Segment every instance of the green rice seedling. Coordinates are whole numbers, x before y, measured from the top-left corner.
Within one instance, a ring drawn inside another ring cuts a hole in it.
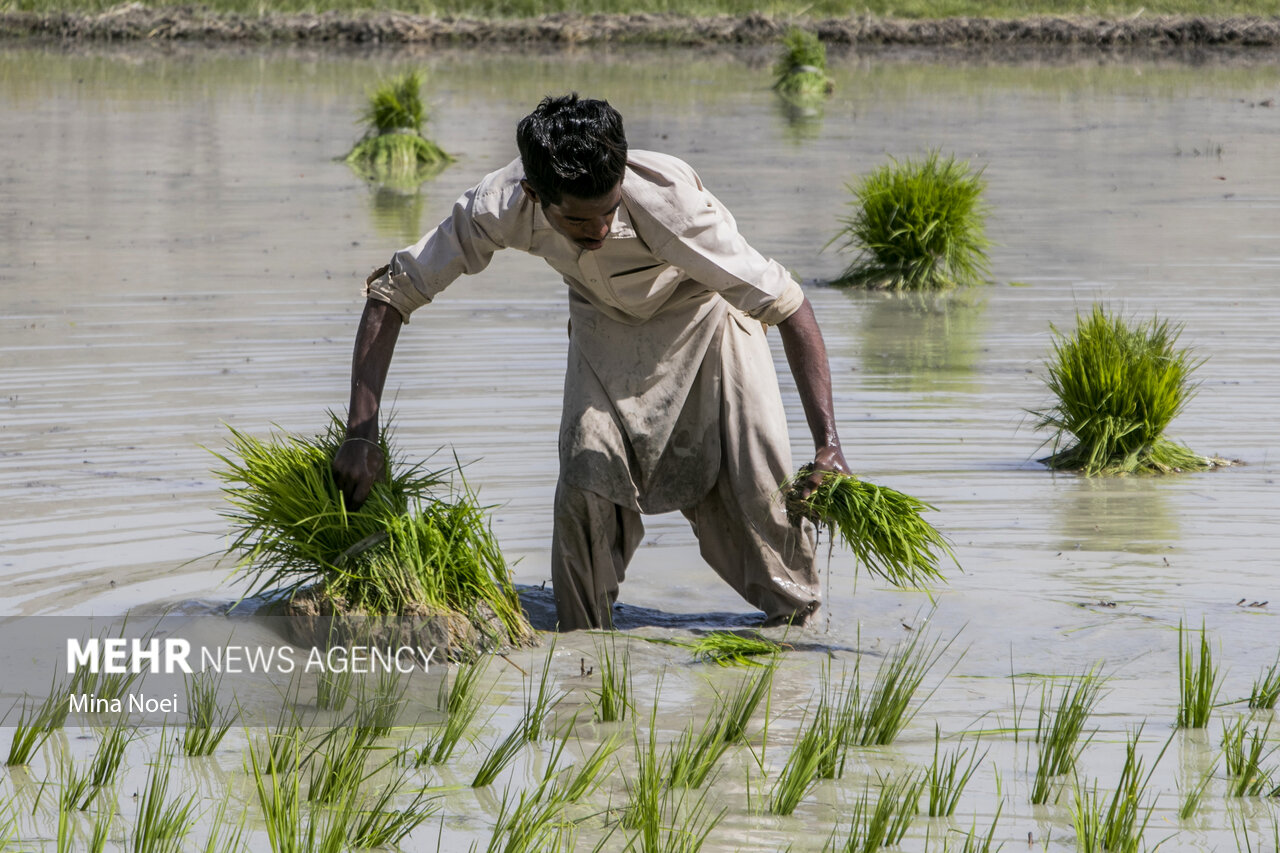
[[[1201,774],[1198,781],[1183,791],[1179,807],[1178,816],[1180,820],[1187,820],[1194,816],[1199,809],[1208,786],[1213,779],[1213,775],[1217,765],[1216,761],[1207,771]]]
[[[491,658],[484,657],[470,664],[461,664],[456,668],[454,678],[442,708],[446,715],[444,723],[428,740],[418,753],[416,762],[419,767],[428,764],[441,764],[447,761],[464,735],[468,732],[488,692],[481,692],[479,685]]]
[[[637,830],[640,836],[655,842],[661,830],[664,781],[664,761],[658,752],[656,725],[657,705],[655,701],[650,717],[647,737],[642,744],[639,731],[634,731],[635,768],[632,774],[624,779],[628,796],[628,801],[622,816],[622,825],[627,828]]]
[[[118,671],[104,667],[93,668],[77,664],[66,691],[70,695],[90,695],[99,700],[123,700],[126,695],[139,689],[144,676],[142,672]],[[119,631],[112,635],[105,631],[98,636],[99,646],[108,639],[124,639],[127,617]],[[154,628],[138,639],[144,644],[148,643],[156,636]]]
[[[1237,850],[1243,853],[1263,853],[1268,850],[1273,851],[1280,850],[1280,821],[1273,814],[1269,816],[1270,822],[1270,848],[1261,845],[1256,848],[1246,820],[1233,814],[1229,814],[1231,829],[1236,842]]]
[[[1076,330],[1070,337],[1053,328],[1053,354],[1046,363],[1048,387],[1057,400],[1049,410],[1030,413],[1038,418],[1035,429],[1051,429],[1052,454],[1041,461],[1051,469],[1077,470],[1088,476],[1108,474],[1161,473],[1205,469],[1218,463],[1164,437],[1165,430],[1193,396],[1197,385],[1189,378],[1203,360],[1193,358],[1189,350],[1175,346],[1182,328],[1156,319],[1135,325],[1095,304],[1088,316],[1078,316]]]
[[[93,785],[91,768],[87,768],[82,772],[76,769],[74,761],[64,753],[59,759],[60,791],[59,802],[61,811],[87,811],[94,799],[98,789]]]
[[[1261,765],[1274,752],[1275,747],[1268,748],[1267,742],[1270,728],[1270,720],[1262,727],[1248,728],[1251,718],[1242,717],[1230,726],[1224,723],[1222,743],[1225,767],[1228,780],[1228,796],[1235,797],[1261,796],[1274,790],[1270,771]]]
[[[1276,660],[1254,680],[1247,706],[1255,710],[1273,710],[1280,696],[1280,655]]]
[[[725,737],[725,730],[732,722],[726,704],[719,704],[715,712],[704,719],[701,726],[696,728],[692,722],[683,730],[679,738],[669,746],[664,761],[667,774],[667,786],[673,788],[698,788],[703,785],[731,744],[731,739]]]
[[[182,849],[183,840],[196,821],[196,794],[170,798],[170,777],[173,756],[172,749],[167,743],[167,736],[162,735],[159,747],[138,801],[136,818],[131,838],[133,853],[176,853]]]
[[[631,698],[633,683],[630,671],[630,662],[629,651],[625,648],[620,655],[616,648],[616,634],[610,633],[604,642],[597,644],[597,658],[601,681],[600,688],[596,693],[595,707],[597,719],[602,722],[619,722],[625,720],[628,711],[632,709]]]
[[[807,793],[815,787],[819,780],[821,768],[828,757],[836,748],[836,744],[827,739],[827,732],[819,725],[812,724],[804,728],[775,783],[770,798],[770,812],[776,815],[791,815]]]
[[[695,797],[686,789],[664,789],[655,810],[651,815],[647,815],[624,849],[629,853],[694,853],[701,850],[707,838],[724,817],[726,809],[713,812],[708,801],[709,791],[704,789]]]
[[[277,435],[265,442],[232,429],[228,451],[214,454],[224,466],[216,472],[230,507],[221,514],[230,521],[235,535],[226,553],[238,555],[237,573],[248,581],[248,594],[277,589],[291,597],[311,588],[343,610],[367,610],[374,614],[396,613],[409,606],[460,614],[479,627],[504,633],[501,641],[524,645],[533,637],[484,511],[463,481],[445,498],[435,497],[434,490],[446,485],[440,473],[402,462],[394,454],[386,428],[380,441],[389,470],[359,510],[349,511],[331,473],[331,461],[346,433],[336,416],[325,434],[311,438]]]
[[[1221,686],[1221,679],[1218,667],[1214,664],[1204,624],[1199,631],[1198,654],[1193,654],[1191,636],[1180,621],[1178,631],[1179,705],[1176,724],[1180,728],[1203,728],[1207,725]]]
[[[346,156],[345,161],[361,177],[373,183],[409,191],[447,167],[455,159],[422,135],[423,127],[427,117],[425,106],[421,100],[422,74],[415,71],[382,83],[369,95],[369,103],[360,119],[365,125],[365,134]]]
[[[925,677],[950,646],[954,638],[943,645],[939,639],[926,644],[923,631],[917,631],[908,641],[902,644],[881,662],[870,691],[858,706],[853,718],[854,742],[861,746],[889,745],[918,712],[919,706],[912,707],[913,699]],[[927,701],[930,691],[921,702]]]
[[[985,836],[980,834],[975,820],[970,830],[964,837],[958,853],[993,853],[994,834],[1004,805],[1003,800],[998,806],[991,825]],[[943,853],[951,853],[950,837],[944,839]],[[996,845],[995,850],[999,850],[1003,845]]]
[[[830,537],[838,534],[842,544],[853,552],[857,564],[895,586],[912,588],[927,587],[930,583],[946,581],[937,565],[945,555],[959,568],[954,553],[946,539],[922,517],[922,513],[935,507],[895,490],[873,484],[852,475],[828,473],[818,488],[802,499],[797,485],[812,474],[812,466],[805,465],[782,486],[788,518],[795,526],[804,518],[828,530]]]
[[[188,756],[207,756],[212,754],[223,739],[238,715],[219,703],[218,695],[223,675],[210,670],[185,679],[188,721],[183,740],[184,753]]]
[[[1043,688],[1035,738],[1040,747],[1040,751],[1035,778],[1031,794],[1031,803],[1038,805],[1048,801],[1053,779],[1074,770],[1079,757],[1093,734],[1081,740],[1087,720],[1099,700],[1104,680],[1095,669],[1080,675],[1069,678],[1056,693],[1047,687]]]
[[[926,783],[916,772],[907,772],[886,781],[882,779],[876,801],[872,805],[870,786],[864,786],[863,792],[850,811],[850,827],[843,839],[837,840],[835,831],[828,840],[823,850],[841,853],[870,853],[899,843],[909,829],[917,813],[919,801]]]
[[[528,717],[526,714],[507,735],[492,748],[470,783],[473,788],[485,787],[492,783],[499,773],[512,762],[527,741]]]
[[[340,802],[347,791],[361,787],[377,770],[366,770],[367,760],[375,748],[374,743],[377,736],[372,728],[359,725],[339,725],[326,732],[318,746],[304,763],[310,768],[307,798],[310,802],[331,805]]]
[[[278,736],[272,739],[268,750],[250,749],[249,754],[262,824],[273,853],[309,853],[310,849],[303,835],[301,778],[299,767],[301,763],[301,736],[293,737],[278,731]]]
[[[344,710],[355,689],[355,678],[353,669],[333,671],[326,668],[318,677],[317,681],[316,704],[318,709],[340,713]]]
[[[357,681],[354,721],[357,727],[368,729],[372,738],[386,737],[392,731],[398,716],[405,704],[409,678],[403,678],[393,669],[380,671],[373,679],[371,687],[367,677]]]
[[[1091,788],[1076,784],[1072,820],[1077,836],[1077,850],[1084,853],[1135,853],[1143,849],[1143,835],[1155,806],[1155,798],[1146,795],[1151,776],[1172,739],[1168,739],[1144,775],[1144,760],[1138,756],[1137,749],[1143,727],[1139,726],[1127,740],[1125,761],[1119,781],[1109,801],[1100,796],[1096,779]]]
[[[404,792],[409,780],[402,773],[381,787],[368,805],[360,809],[348,833],[348,840],[351,846],[359,849],[370,848],[395,847],[407,836],[438,811],[439,805],[437,798],[431,796],[424,790],[417,790],[406,804],[399,808],[394,808],[394,801]]]
[[[929,290],[981,283],[989,276],[985,222],[988,209],[982,198],[986,184],[980,171],[971,171],[969,163],[931,151],[923,159],[899,161],[880,167],[849,186],[852,212],[840,220],[843,228],[831,242],[841,241],[840,250],[856,249],[858,254],[834,284],[894,290]]]
[[[935,726],[935,746],[932,763],[926,772],[925,780],[928,791],[928,813],[930,817],[952,816],[967,784],[987,753],[978,754],[975,747],[972,753],[967,745],[944,754],[940,753],[941,736],[940,729]]]
[[[827,63],[826,48],[816,35],[793,26],[783,35],[781,52],[773,68],[775,79],[773,89],[788,100],[805,102],[822,98],[834,91],[834,84],[826,72]]]
[[[726,742],[745,740],[748,724],[762,701],[770,697],[774,674],[778,665],[779,659],[776,654],[763,669],[756,674],[745,676],[739,681],[734,689],[726,695],[718,694],[716,703],[723,708],[724,724],[721,730],[721,738]]]
[[[96,811],[91,827],[88,845],[88,853],[105,853],[110,836],[115,817],[115,810],[110,804],[100,804]],[[224,847],[219,853],[224,853],[231,848]],[[215,853],[213,850],[206,853]]]
[[[861,698],[858,680],[858,666],[857,662],[851,679],[842,678],[838,685],[832,681],[830,660],[825,660],[820,671],[821,690],[818,709],[815,716],[815,725],[823,739],[832,745],[832,749],[825,754],[819,765],[818,774],[821,779],[842,779],[848,748],[854,744],[855,732],[854,721]]]
[[[245,845],[245,831],[247,812],[241,808],[238,820],[233,820],[228,810],[230,805],[230,795],[228,794],[221,800],[212,820],[206,842],[202,849],[204,853],[234,853],[243,849]]]
[[[5,766],[27,766],[38,749],[64,721],[69,707],[65,692],[55,685],[46,698],[38,702],[33,697],[25,696],[20,701],[21,707],[14,725],[12,739]],[[12,707],[18,707],[18,702]]]
[[[105,730],[97,751],[91,761],[89,774],[92,786],[96,789],[104,787],[113,782],[119,770],[126,748],[137,734],[137,728],[126,725],[123,717],[111,727]]]
[[[525,741],[534,742],[548,733],[548,721],[555,708],[565,697],[567,693],[553,689],[550,678],[556,643],[554,637],[548,646],[540,676],[536,693],[532,692],[532,682],[525,683],[525,712],[523,722]]]
[[[714,663],[721,666],[737,665],[756,666],[761,665],[755,658],[760,656],[773,655],[791,647],[785,643],[768,638],[758,631],[712,631],[687,640],[664,638],[644,638],[650,642],[676,646],[692,651],[697,661]]]

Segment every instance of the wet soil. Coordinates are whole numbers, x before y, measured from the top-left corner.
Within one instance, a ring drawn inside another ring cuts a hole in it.
[[[772,43],[796,20],[765,15],[697,17],[663,14],[556,14],[527,19],[495,20],[423,16],[387,11],[244,15],[217,12],[198,6],[154,8],[129,2],[99,14],[10,12],[0,15],[0,39],[43,39],[61,41],[170,41],[377,44],[536,44],[540,45],[645,43],[691,45]],[[1273,48],[1280,45],[1280,18],[1135,17],[1119,20],[1079,17],[1037,17],[1022,19],[954,18],[935,20],[902,20],[863,16],[800,22],[830,44],[984,50],[1021,50],[1028,47],[1075,47],[1152,52],[1177,52],[1192,48]]]

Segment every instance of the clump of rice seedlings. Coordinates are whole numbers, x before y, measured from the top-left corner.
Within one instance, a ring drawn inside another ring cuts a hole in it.
[[[477,771],[470,786],[474,788],[486,787],[494,781],[499,773],[511,763],[527,741],[527,715],[500,741],[493,747]]]
[[[373,750],[376,737],[371,728],[358,725],[341,725],[331,729],[323,736],[320,744],[313,750],[305,763],[310,764],[310,775],[307,798],[311,802],[331,805],[340,802],[347,792],[361,786],[377,770],[366,772],[366,760]]]
[[[732,739],[726,736],[726,728],[736,724],[732,717],[727,703],[719,702],[714,713],[707,717],[695,732],[695,723],[691,722],[682,732],[679,738],[669,747],[664,759],[667,775],[666,784],[672,788],[699,788],[704,784],[719,760],[731,745]]]
[[[658,756],[653,717],[645,747],[636,741],[637,766],[634,775],[626,781],[629,799],[622,818],[622,826],[635,830],[625,849],[645,853],[695,853],[700,850],[708,836],[723,818],[725,809],[712,813],[707,799],[708,791],[704,788],[693,800],[689,788],[668,788],[662,784],[664,776],[663,759]]]
[[[177,853],[182,849],[183,841],[195,822],[196,795],[170,797],[170,776],[173,754],[167,743],[167,737],[162,736],[160,745],[138,801],[137,813],[131,839],[133,853]]]
[[[91,827],[88,845],[88,853],[105,853],[110,836],[115,817],[115,810],[110,804],[100,804],[96,811]],[[206,853],[224,853],[228,850],[237,849],[229,846],[225,846],[216,851],[211,848],[206,850]]]
[[[427,120],[426,108],[421,99],[422,75],[414,71],[380,84],[369,96],[369,103],[360,120],[365,126],[365,134],[346,156],[345,161],[361,177],[373,183],[410,191],[448,166],[455,159],[423,135],[423,126]]]
[[[554,798],[563,803],[576,803],[596,790],[603,781],[603,774],[608,761],[620,747],[622,742],[621,734],[615,733],[595,747],[592,753],[581,762],[565,771],[555,790]],[[565,739],[572,733],[566,730]]]
[[[218,703],[218,695],[223,675],[211,670],[197,674],[185,680],[188,715],[188,723],[184,733],[183,743],[184,753],[188,756],[207,756],[212,754],[239,715]]]
[[[402,774],[382,786],[368,804],[360,808],[347,833],[348,846],[360,849],[389,847],[398,849],[397,844],[438,811],[439,805],[437,799],[421,789],[401,808],[394,808],[394,801],[405,789],[409,779]]]
[[[1002,800],[997,809],[991,825],[985,835],[980,835],[975,820],[969,831],[964,837],[958,853],[992,853],[995,832],[1004,804]],[[950,838],[944,838],[943,853],[951,853],[951,847]],[[996,845],[995,850],[999,850],[1003,845]]]
[[[542,668],[536,693],[532,692],[530,681],[525,684],[525,714],[522,722],[524,739],[529,742],[534,742],[547,734],[549,718],[557,705],[564,699],[568,693],[557,691],[551,686],[550,677],[556,644],[554,637],[549,644]]]
[[[273,853],[303,853],[313,848],[303,836],[301,779],[299,769],[301,761],[300,730],[295,737],[282,732],[270,741],[269,750],[261,751],[252,748],[249,753],[262,823]]]
[[[916,633],[881,662],[870,691],[864,700],[860,700],[853,718],[854,742],[861,746],[889,745],[918,712],[920,706],[911,707],[914,697],[927,674],[955,640],[943,644],[937,639],[926,645],[924,639],[924,631]],[[932,690],[921,700],[926,702]]]
[[[1095,669],[1068,679],[1054,697],[1054,692],[1046,687],[1042,693],[1035,740],[1041,747],[1030,801],[1037,805],[1048,802],[1053,779],[1074,770],[1080,755],[1092,736],[1081,739],[1086,722],[1099,700],[1104,680]]]
[[[331,462],[346,433],[340,421],[334,416],[326,433],[312,438],[276,434],[267,442],[233,430],[227,453],[215,454],[224,467],[216,472],[231,508],[221,514],[231,522],[235,535],[226,553],[239,555],[236,572],[248,581],[248,594],[277,589],[292,598],[304,590],[313,591],[342,610],[365,610],[375,614],[393,614],[416,607],[460,616],[486,633],[499,632],[498,643],[526,644],[532,636],[485,512],[464,483],[442,498],[432,493],[445,484],[441,474],[396,458],[386,429],[380,440],[389,471],[359,510],[349,510],[331,474]]]
[[[317,678],[316,704],[318,709],[339,713],[343,711],[355,688],[355,679],[354,672],[350,669],[335,671],[326,668]]]
[[[1254,680],[1247,706],[1255,710],[1273,710],[1280,696],[1280,655],[1276,660]]]
[[[762,664],[754,658],[761,656],[775,655],[783,650],[792,648],[788,644],[768,638],[759,632],[760,631],[712,631],[688,640],[681,640],[666,638],[644,638],[651,642],[677,646],[692,651],[696,660],[724,666],[736,665],[757,666]]]
[[[818,774],[821,779],[842,779],[848,748],[854,744],[855,730],[854,721],[860,699],[857,667],[851,680],[844,679],[837,685],[832,679],[829,659],[823,662],[820,672],[821,689],[818,708],[815,714],[815,727],[819,732],[822,739],[831,744],[832,748],[825,753],[819,764]]]
[[[1137,755],[1137,747],[1143,730],[1141,725],[1127,740],[1126,757],[1119,781],[1109,801],[1100,796],[1096,780],[1091,788],[1077,784],[1072,812],[1072,820],[1077,836],[1077,850],[1086,853],[1135,853],[1143,849],[1143,834],[1155,806],[1155,797],[1146,798],[1147,787],[1157,765],[1171,741],[1167,741],[1144,776],[1144,760]]]
[[[895,586],[917,588],[946,580],[937,567],[944,555],[960,567],[947,540],[922,517],[922,512],[936,508],[905,494],[849,475],[827,472],[818,488],[806,498],[801,497],[798,485],[812,474],[812,466],[806,464],[782,486],[788,518],[796,526],[805,518],[826,529],[832,537],[838,534],[842,544],[853,552],[857,564]]]
[[[909,159],[883,166],[850,185],[852,214],[840,220],[843,229],[832,241],[842,240],[841,250],[856,249],[859,253],[834,284],[894,290],[929,290],[981,283],[989,276],[985,222],[988,209],[981,198],[986,186],[980,171],[974,172],[966,162],[931,151],[921,160]]]
[[[986,751],[980,754],[966,746],[960,747],[944,754],[940,753],[941,736],[940,729],[935,726],[935,747],[932,762],[926,772],[925,780],[928,791],[928,816],[935,817],[953,815],[964,790],[975,771],[985,757]]]
[[[1208,786],[1212,780],[1216,766],[1216,762],[1206,772],[1202,773],[1198,781],[1183,792],[1179,807],[1178,815],[1180,820],[1189,820],[1198,810]]]
[[[428,740],[417,755],[416,763],[419,767],[428,764],[441,764],[447,761],[476,718],[487,692],[482,693],[479,686],[482,676],[486,672],[490,658],[484,657],[470,664],[460,664],[457,668],[451,685],[441,707],[446,715],[444,723]],[[448,682],[442,682],[442,687]]]
[[[771,794],[769,806],[770,812],[776,815],[791,815],[802,799],[819,781],[821,768],[836,747],[827,737],[827,733],[821,725],[811,725],[803,730],[776,781]]]
[[[59,802],[61,811],[86,811],[92,803],[98,789],[93,784],[93,776],[91,768],[86,768],[84,772],[77,771],[73,760],[64,754],[59,761],[61,784]]]
[[[616,634],[610,633],[606,640],[597,645],[597,657],[601,681],[599,690],[595,693],[596,699],[594,703],[597,719],[602,722],[617,722],[625,720],[628,710],[632,709],[631,698],[633,683],[630,671],[630,661],[629,652],[625,647],[620,655],[616,648]]]
[[[1220,674],[1213,661],[1204,623],[1200,629],[1198,654],[1193,654],[1191,638],[1180,621],[1178,632],[1179,705],[1176,724],[1180,728],[1203,728],[1207,725],[1221,686]]]
[[[1224,462],[1196,454],[1163,436],[1167,427],[1193,396],[1197,385],[1189,378],[1203,360],[1194,359],[1188,349],[1175,346],[1182,328],[1156,319],[1134,325],[1095,304],[1088,316],[1078,316],[1076,330],[1070,337],[1053,328],[1053,354],[1046,363],[1048,375],[1046,383],[1058,401],[1046,411],[1031,413],[1039,419],[1035,429],[1052,429],[1052,455],[1040,461],[1053,470],[1077,470],[1088,476],[1202,470]]]
[[[367,678],[357,681],[355,719],[355,725],[368,730],[372,738],[386,737],[392,730],[398,715],[405,703],[405,697],[408,687],[408,678],[402,679],[394,669],[380,671],[373,680],[373,687],[369,687]]]
[[[228,810],[230,803],[229,793],[221,800],[212,820],[203,853],[229,853],[243,849],[247,811],[241,810],[238,820],[232,820]]]
[[[42,744],[64,723],[69,710],[66,692],[55,683],[46,698],[38,702],[33,697],[25,696],[20,700],[21,706],[13,728],[13,734],[5,766],[27,766]]]
[[[775,81],[772,88],[786,99],[801,102],[823,98],[834,90],[834,84],[826,72],[827,63],[826,48],[816,35],[793,26],[783,36],[781,53],[774,66]]]
[[[723,710],[724,723],[720,730],[722,740],[729,742],[741,741],[746,739],[747,726],[761,703],[770,696],[774,675],[780,659],[775,655],[763,669],[756,674],[743,677],[727,696],[718,694],[717,703]]]
[[[837,841],[834,831],[824,847],[824,851],[837,851],[841,853],[874,853],[882,848],[897,845],[905,835],[918,812],[918,803],[926,782],[914,772],[908,772],[894,777],[888,781],[882,779],[876,801],[872,805],[870,786],[864,786],[863,792],[851,809],[850,828],[843,840]]]
[[[126,695],[137,690],[143,677],[143,672],[122,671],[107,671],[106,667],[93,668],[78,664],[72,674],[66,693],[70,695],[90,695],[99,700],[123,700]],[[155,630],[153,629],[139,639],[145,645],[155,636]],[[126,625],[122,623],[120,631],[113,639],[123,639]],[[109,638],[107,632],[103,632],[98,638],[100,644]]]
[[[1261,796],[1274,790],[1270,771],[1262,766],[1263,761],[1274,751],[1275,747],[1268,748],[1267,740],[1270,728],[1270,721],[1263,727],[1254,726],[1251,730],[1247,727],[1252,720],[1242,717],[1229,727],[1224,722],[1222,744],[1228,784],[1228,796],[1235,797]]]

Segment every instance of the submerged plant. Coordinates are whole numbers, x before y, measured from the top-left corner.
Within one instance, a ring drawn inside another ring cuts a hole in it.
[[[480,679],[487,669],[489,658],[483,657],[472,663],[459,665],[447,693],[441,704],[446,716],[444,723],[428,740],[418,753],[416,764],[420,766],[427,764],[440,764],[446,762],[475,719],[487,693],[480,690]]]
[[[894,585],[901,587],[921,587],[933,582],[946,582],[937,565],[944,554],[959,567],[948,541],[920,515],[934,507],[898,491],[870,483],[851,475],[827,472],[818,488],[802,499],[797,485],[812,474],[812,466],[805,465],[782,486],[788,518],[796,526],[805,518],[826,528],[831,536],[838,534],[843,545],[853,551],[857,564]]]
[[[882,166],[849,187],[854,196],[850,203],[853,213],[840,220],[844,228],[831,242],[841,241],[840,249],[857,249],[858,256],[833,284],[896,290],[928,290],[980,283],[989,276],[985,230],[986,206],[981,199],[986,182],[965,163],[932,151],[922,160],[907,160]]]
[[[1127,740],[1126,757],[1119,781],[1109,800],[1100,796],[1096,782],[1090,787],[1077,785],[1072,817],[1077,837],[1077,850],[1081,853],[1136,853],[1144,849],[1143,834],[1155,807],[1155,797],[1147,798],[1147,788],[1156,767],[1172,739],[1168,740],[1152,763],[1151,769],[1144,774],[1144,762],[1136,753],[1142,730],[1141,725]]]
[[[412,605],[460,615],[492,631],[488,614],[494,614],[502,630],[499,642],[526,643],[532,636],[486,514],[464,483],[443,499],[433,492],[445,485],[442,474],[404,463],[394,455],[386,429],[381,444],[389,472],[358,510],[349,509],[331,474],[331,460],[345,437],[341,422],[334,417],[326,433],[312,438],[278,435],[266,442],[234,430],[227,453],[215,454],[225,467],[216,472],[231,507],[221,514],[231,522],[235,536],[227,552],[240,555],[236,570],[249,581],[249,593],[278,589],[292,596],[307,588],[345,608],[392,614]]]
[[[930,817],[952,816],[969,781],[986,754],[977,755],[976,746],[972,754],[967,746],[940,755],[941,731],[935,726],[935,746],[933,760],[925,775],[928,792],[928,813]]]
[[[600,688],[595,693],[596,718],[603,722],[619,722],[626,718],[628,710],[632,708],[631,699],[633,681],[631,676],[629,650],[624,648],[620,654],[616,647],[616,634],[610,633],[605,641],[597,646],[597,658],[600,671]]]
[[[1242,717],[1229,727],[1224,723],[1222,745],[1228,783],[1228,795],[1234,797],[1260,796],[1274,791],[1271,776],[1271,772],[1262,766],[1264,760],[1270,756],[1276,747],[1268,747],[1268,737],[1271,723],[1269,719],[1264,727],[1256,726],[1249,730],[1250,719]]]
[[[1280,654],[1277,659],[1255,679],[1248,701],[1248,707],[1257,710],[1271,710],[1275,708],[1277,701],[1280,697]]]
[[[886,745],[891,743],[919,710],[919,705],[912,707],[912,702],[925,676],[955,640],[943,644],[938,639],[925,646],[924,631],[916,633],[881,662],[869,693],[863,700],[860,696],[852,722],[854,742],[861,746]]]
[[[1180,728],[1203,728],[1207,725],[1221,685],[1220,674],[1213,660],[1204,625],[1200,628],[1198,654],[1193,654],[1191,638],[1180,621],[1178,632],[1179,705],[1176,724]]]
[[[822,98],[834,91],[834,84],[826,72],[826,48],[816,35],[793,26],[783,36],[781,53],[774,66],[775,81],[772,88],[785,98],[802,101]]]
[[[418,184],[440,172],[455,159],[422,135],[422,130],[427,116],[420,92],[423,81],[422,75],[415,71],[384,82],[369,95],[369,103],[360,120],[366,126],[365,134],[344,159],[354,171],[368,181],[407,190],[416,188]]]
[[[864,786],[863,792],[852,806],[849,829],[842,841],[837,841],[834,832],[823,849],[840,853],[874,853],[885,847],[897,846],[914,820],[925,784],[914,770],[880,782],[880,789],[873,804],[869,785]]]
[[[1196,385],[1189,377],[1203,361],[1193,358],[1189,350],[1175,346],[1182,328],[1154,318],[1146,323],[1132,324],[1095,304],[1088,316],[1077,316],[1077,328],[1070,337],[1053,328],[1053,354],[1047,363],[1047,385],[1058,401],[1050,410],[1031,413],[1039,418],[1035,429],[1052,429],[1052,455],[1042,460],[1051,469],[1077,470],[1089,476],[1105,474],[1160,473],[1206,469],[1218,463],[1164,437],[1165,429],[1193,396]]]
[[[169,796],[173,752],[166,744],[167,738],[162,735],[160,747],[148,773],[146,782],[137,803],[137,815],[132,834],[132,850],[136,853],[175,853],[182,849],[184,839],[196,821],[196,794]]]
[[[802,799],[822,778],[822,769],[838,745],[830,740],[824,727],[819,724],[811,724],[804,728],[775,783],[770,799],[769,808],[771,813],[777,815],[791,815]]]
[[[196,674],[185,680],[188,714],[188,724],[184,732],[183,745],[185,754],[189,756],[207,756],[212,754],[224,737],[238,715],[227,708],[218,704],[218,694],[223,674],[211,670]]]

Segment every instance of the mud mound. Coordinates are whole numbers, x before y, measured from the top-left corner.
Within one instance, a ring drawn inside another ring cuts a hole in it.
[[[558,14],[529,19],[501,20],[426,17],[396,12],[243,15],[215,12],[200,6],[153,8],[130,2],[99,14],[8,12],[0,15],[0,38],[63,41],[172,41],[367,44],[562,44],[641,43],[690,45],[713,44],[761,44],[774,42],[792,21],[764,16],[694,18],[666,14],[588,15]],[[1121,20],[1046,17],[1011,20],[976,18],[913,20],[857,17],[806,22],[808,27],[828,43],[866,46],[941,47],[996,47],[1073,46],[1112,49],[1178,50],[1199,47],[1259,48],[1280,46],[1280,18],[1229,18],[1138,17]]]

